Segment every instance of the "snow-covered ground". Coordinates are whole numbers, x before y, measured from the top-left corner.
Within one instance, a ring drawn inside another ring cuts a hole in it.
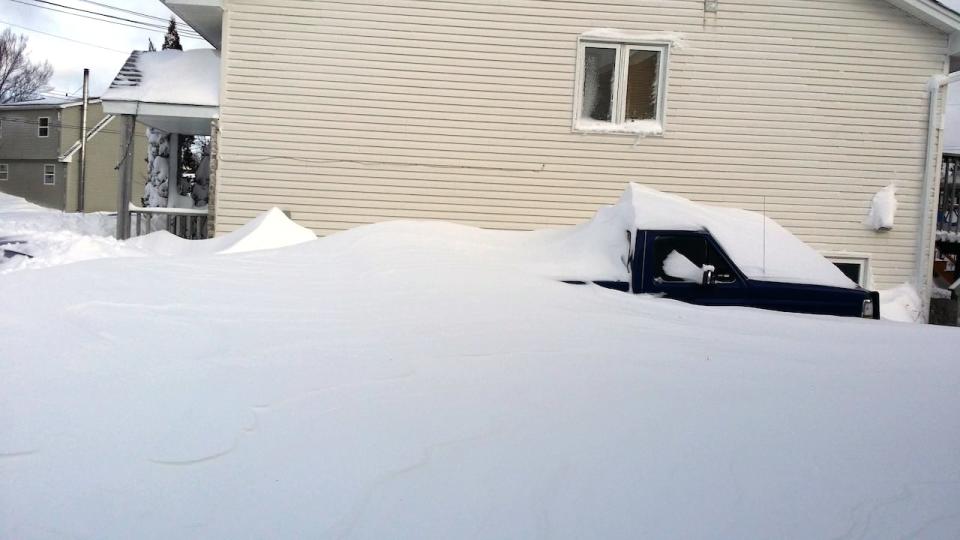
[[[275,209],[265,213],[232,234],[204,241],[187,241],[163,230],[126,241],[117,241],[113,236],[116,230],[116,217],[106,213],[77,214],[50,210],[27,202],[20,198],[0,193],[0,249],[6,247],[25,256],[0,258],[0,275],[23,270],[44,268],[94,259],[124,257],[204,255],[223,253],[234,253],[280,247],[317,239],[315,234],[287,219],[281,211]]]
[[[958,330],[878,321],[783,314],[744,308],[707,308],[587,286],[563,285],[540,271],[497,260],[493,247],[456,244],[457,226],[413,223],[371,226],[279,249],[264,249],[296,232],[267,217],[211,249],[152,246],[145,256],[107,258],[0,275],[0,538],[760,538],[955,538],[960,536],[960,371]]]

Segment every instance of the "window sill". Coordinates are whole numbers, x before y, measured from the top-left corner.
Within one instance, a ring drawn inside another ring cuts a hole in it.
[[[649,120],[628,122],[623,124],[616,124],[608,122],[581,119],[576,122],[573,128],[573,132],[586,133],[611,134],[617,134],[630,135],[642,137],[662,137],[664,133],[663,125],[657,121]]]

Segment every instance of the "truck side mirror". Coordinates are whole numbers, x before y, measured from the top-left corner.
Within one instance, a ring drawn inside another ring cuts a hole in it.
[[[706,269],[703,271],[701,285],[704,286],[712,285],[714,282],[714,273],[713,269]]]

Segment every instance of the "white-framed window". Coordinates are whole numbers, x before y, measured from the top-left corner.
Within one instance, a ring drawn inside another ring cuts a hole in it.
[[[837,253],[825,253],[824,256],[853,281],[862,287],[868,288],[870,277],[870,257],[863,254]]]
[[[578,44],[576,84],[573,117],[573,130],[584,132],[625,133],[651,135],[661,135],[664,129],[667,74],[670,45],[666,43],[649,43],[619,42],[581,38]]]
[[[49,136],[50,125],[50,121],[49,117],[38,117],[38,137],[45,138]]]
[[[7,181],[9,178],[9,168],[8,164],[4,163],[0,163],[0,181]]]
[[[43,171],[43,185],[55,185],[56,177],[56,164],[45,164]]]

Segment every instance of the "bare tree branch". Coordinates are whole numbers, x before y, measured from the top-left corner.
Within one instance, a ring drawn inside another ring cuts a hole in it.
[[[39,62],[30,62],[26,51],[28,40],[26,36],[16,34],[8,27],[0,35],[0,104],[29,100],[35,97],[43,87],[47,85],[53,73],[53,68],[47,61]]]

